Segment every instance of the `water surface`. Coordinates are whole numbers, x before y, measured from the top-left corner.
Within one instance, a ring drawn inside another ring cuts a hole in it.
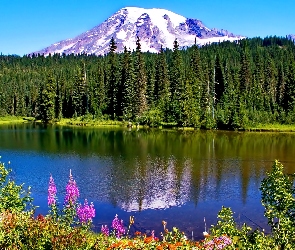
[[[267,228],[260,200],[259,186],[266,173],[271,167],[275,159],[279,159],[285,166],[286,172],[291,173],[295,172],[294,156],[295,148],[295,133],[269,133],[210,131],[188,131],[140,130],[93,128],[76,128],[30,124],[20,124],[18,125],[0,125],[0,153],[3,162],[11,162],[10,166],[13,170],[13,178],[19,183],[24,183],[31,186],[35,204],[39,206],[37,213],[47,213],[47,191],[49,177],[51,173],[57,183],[59,204],[62,205],[70,168],[79,187],[81,195],[81,202],[86,198],[95,203],[96,215],[94,222],[95,229],[99,230],[102,224],[110,224],[116,213],[124,220],[127,227],[130,214],[135,216],[135,230],[148,231],[155,229],[157,233],[162,231],[161,221],[166,219],[169,228],[176,225],[189,236],[193,230],[195,239],[201,237],[204,230],[204,216],[208,227],[216,221],[216,216],[222,205],[232,207],[237,224],[245,222],[254,228],[259,227]]]

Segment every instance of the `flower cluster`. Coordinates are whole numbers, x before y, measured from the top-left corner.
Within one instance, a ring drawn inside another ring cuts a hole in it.
[[[104,236],[109,236],[109,229],[107,225],[102,225],[101,230],[102,234],[106,235]]]
[[[56,197],[57,189],[52,176],[50,176],[48,191],[48,206],[52,206],[56,204]]]
[[[79,190],[74,179],[73,178],[71,173],[70,171],[69,181],[66,187],[66,193],[65,200],[65,204],[69,204],[74,205],[77,200],[79,196],[80,195]]]
[[[66,187],[66,192],[63,209],[58,210],[56,203],[56,196],[57,190],[52,175],[49,180],[48,195],[48,205],[50,208],[50,213],[51,219],[56,219],[60,218],[64,222],[70,225],[76,224],[76,222],[81,225],[88,227],[90,227],[92,220],[95,216],[95,211],[93,203],[88,204],[88,202],[85,198],[84,204],[78,204],[78,198],[80,194],[76,183],[70,171],[69,180]]]
[[[205,243],[204,247],[206,250],[211,250],[215,249],[219,250],[223,249],[228,246],[232,244],[232,240],[229,237],[225,236],[221,236],[217,238],[215,238]]]
[[[117,213],[113,221],[112,222],[112,228],[113,228],[117,238],[120,238],[124,233],[125,235],[125,230],[123,222],[123,220],[119,220]]]
[[[87,200],[85,198],[84,205],[79,204],[77,207],[76,211],[79,221],[83,224],[88,224],[86,223],[92,222],[92,218],[96,217],[95,216],[95,211],[93,203],[92,203],[89,205]]]

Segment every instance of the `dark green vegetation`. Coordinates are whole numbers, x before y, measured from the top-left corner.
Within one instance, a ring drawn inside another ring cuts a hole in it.
[[[255,127],[259,124],[293,124],[295,119],[295,44],[286,38],[270,37],[263,39],[259,38],[245,39],[234,43],[228,42],[216,43],[199,48],[195,45],[182,51],[175,40],[173,50],[162,50],[157,54],[141,52],[140,40],[136,40],[137,50],[133,52],[126,50],[121,54],[117,54],[115,40],[110,41],[110,52],[107,56],[82,55],[50,55],[46,57],[38,55],[20,57],[0,55],[0,116],[9,115],[35,117],[45,122],[67,118],[84,116],[99,120],[115,120],[130,121],[157,127],[162,123],[181,126],[190,126],[198,128],[214,128],[231,129]]]

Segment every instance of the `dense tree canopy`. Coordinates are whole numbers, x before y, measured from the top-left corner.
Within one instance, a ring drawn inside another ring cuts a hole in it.
[[[261,123],[295,123],[295,44],[286,38],[274,37],[245,39],[235,42],[226,42],[209,44],[199,48],[195,45],[185,49],[180,49],[181,44],[174,40],[174,50],[161,49],[158,54],[141,52],[140,38],[136,40],[137,50],[133,52],[127,50],[120,54],[116,53],[117,46],[114,38],[110,42],[110,53],[104,56],[99,56],[82,54],[74,55],[56,54],[47,56],[39,55],[26,56],[0,55],[0,115],[10,115],[31,116],[41,119],[46,122],[64,117],[82,116],[89,114],[98,119],[112,119],[148,123],[157,114],[160,122],[168,122],[182,126],[190,126],[208,128],[241,128]]]

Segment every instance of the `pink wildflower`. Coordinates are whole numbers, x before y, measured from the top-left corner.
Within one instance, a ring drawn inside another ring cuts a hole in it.
[[[88,224],[87,223],[92,221],[92,217],[93,219],[95,216],[95,211],[93,203],[92,203],[89,205],[88,206],[88,202],[85,198],[84,205],[79,204],[77,207],[77,208],[76,212],[80,222],[84,224]]]
[[[75,203],[80,194],[79,195],[79,190],[73,177],[70,170],[70,172],[69,181],[66,187],[66,190],[65,203],[71,204],[71,205]]]
[[[56,197],[57,189],[53,179],[52,174],[50,177],[48,191],[48,206],[51,206],[56,204]]]
[[[120,238],[124,233],[125,235],[125,230],[123,222],[123,220],[120,221],[117,214],[116,215],[113,221],[112,222],[112,227],[114,230],[116,234],[117,238]]]

